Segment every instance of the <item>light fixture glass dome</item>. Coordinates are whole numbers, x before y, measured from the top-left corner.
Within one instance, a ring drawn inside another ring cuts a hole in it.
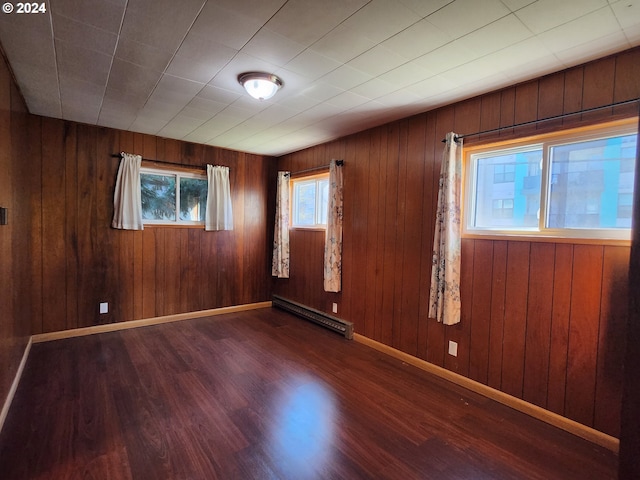
[[[282,87],[283,83],[281,79],[275,75],[267,73],[257,72],[249,72],[238,75],[238,81],[253,98],[260,100],[265,100],[273,97],[278,90]]]

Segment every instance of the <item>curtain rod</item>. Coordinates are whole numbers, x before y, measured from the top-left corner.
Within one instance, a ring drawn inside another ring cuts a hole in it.
[[[306,173],[319,170],[325,169],[329,167],[329,165],[325,165],[323,166],[315,167],[297,171],[295,172],[289,172],[288,175],[295,175],[303,173]],[[339,166],[343,166],[344,164],[344,160],[336,160],[336,165]]]
[[[531,121],[521,123],[513,125],[500,127],[483,131],[461,135],[457,135],[453,138],[456,142],[461,139],[472,136],[482,135],[482,134],[498,132],[502,130],[535,124],[581,114],[588,113],[602,109],[615,107],[633,103],[639,102],[640,98],[630,100],[622,101],[603,106],[595,107],[575,112],[568,113]],[[441,141],[446,144],[446,138]]]
[[[144,161],[163,164],[176,166],[186,168],[206,170],[206,166],[202,166],[182,164],[181,163],[173,162],[158,160],[154,159],[142,158],[143,162]],[[110,155],[115,158],[122,158],[122,152],[117,154]]]

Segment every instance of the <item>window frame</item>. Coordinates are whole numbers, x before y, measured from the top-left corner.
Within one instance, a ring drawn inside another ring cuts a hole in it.
[[[142,165],[140,171],[140,181],[141,183],[143,174],[170,176],[176,176],[176,207],[175,212],[176,216],[176,220],[156,220],[142,218],[143,226],[185,227],[202,227],[206,224],[204,220],[200,221],[180,220],[180,178],[188,178],[202,180],[208,182],[207,174],[201,170],[173,168],[167,168],[155,166],[146,166]]]
[[[462,227],[462,236],[470,238],[483,238],[510,239],[530,241],[569,241],[575,243],[593,243],[630,244],[631,228],[607,229],[573,228],[550,228],[546,226],[551,193],[551,167],[550,152],[552,147],[584,142],[592,140],[635,134],[638,142],[638,117],[624,119],[581,127],[564,129],[559,131],[485,144],[476,144],[469,146],[463,146]],[[475,218],[475,206],[477,175],[477,161],[473,160],[480,155],[488,156],[489,152],[533,150],[537,146],[543,150],[540,168],[541,183],[540,190],[540,207],[537,227],[505,228],[477,227],[473,225]]]
[[[295,184],[299,183],[315,181],[317,186],[318,182],[326,180],[328,183],[329,179],[329,171],[308,175],[291,176],[289,181],[290,195],[290,220],[291,218],[290,229],[294,230],[298,229],[303,230],[320,230],[325,231],[327,227],[327,223],[316,223],[309,225],[303,225],[295,223],[296,216],[295,211],[296,205]],[[316,221],[317,221],[318,208],[320,199],[321,198],[317,195],[318,189],[316,189],[315,207]]]

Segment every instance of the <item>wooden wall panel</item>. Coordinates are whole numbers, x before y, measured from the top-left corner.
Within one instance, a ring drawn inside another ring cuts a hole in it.
[[[462,320],[460,325],[446,327],[428,317],[433,230],[443,138],[447,132],[467,133],[501,127],[501,132],[465,138],[465,145],[508,138],[631,115],[631,109],[606,109],[596,115],[578,115],[518,128],[511,126],[639,96],[637,77],[640,48],[629,51],[356,134],[325,145],[286,155],[277,161],[280,169],[299,170],[329,160],[328,150],[340,144],[345,158],[345,212],[342,293],[325,295],[316,276],[321,276],[321,268],[311,264],[323,247],[322,234],[305,236],[292,231],[292,279],[273,281],[274,292],[329,312],[334,298],[340,298],[339,316],[354,322],[356,332],[613,435],[619,432],[621,380],[622,360],[620,355],[626,312],[618,307],[624,296],[616,286],[625,280],[622,271],[629,253],[628,247],[508,240],[464,239],[463,244],[462,273]],[[449,340],[458,342],[458,357],[446,354]]]
[[[264,301],[270,298],[271,283],[268,279],[271,248],[267,240],[268,198],[272,193],[267,182],[276,162],[271,158],[201,146],[145,135],[32,116],[29,130],[41,152],[32,151],[33,165],[42,169],[42,185],[34,189],[35,208],[41,213],[42,226],[33,218],[35,267],[39,258],[42,264],[37,276],[40,282],[34,311],[38,318],[32,319],[32,333],[38,333],[194,311],[238,304]],[[113,212],[113,194],[119,159],[111,154],[121,151],[139,153],[148,158],[200,166],[208,162],[229,165],[235,228],[230,232],[205,232],[203,228],[148,227],[141,231],[123,231],[110,228]],[[109,313],[100,315],[99,302],[109,302]]]
[[[38,278],[32,278],[41,268],[41,256],[31,254],[31,248],[37,248],[40,241],[40,229],[38,197],[41,164],[39,156],[32,166],[27,161],[31,154],[39,154],[39,142],[30,138],[29,130],[32,125],[23,100],[13,80],[4,58],[0,58],[0,207],[8,209],[8,223],[0,226],[0,277],[3,287],[0,291],[0,375],[0,402],[4,402],[14,379],[27,344],[31,326],[38,323],[32,317],[42,313],[36,302],[41,299],[42,288]]]

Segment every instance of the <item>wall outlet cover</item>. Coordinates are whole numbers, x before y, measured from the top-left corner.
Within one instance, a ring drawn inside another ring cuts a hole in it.
[[[99,304],[99,312],[100,314],[104,314],[108,313],[108,304],[107,302],[103,302]]]
[[[337,313],[338,311],[338,307],[337,303],[333,303],[332,307],[332,311],[333,313]]]
[[[448,353],[453,356],[457,356],[458,345],[457,342],[451,341],[449,341]]]

